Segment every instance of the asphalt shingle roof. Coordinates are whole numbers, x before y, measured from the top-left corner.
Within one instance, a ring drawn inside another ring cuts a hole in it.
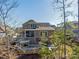
[[[52,27],[38,27],[40,28],[32,29],[24,29],[27,30],[56,30]]]

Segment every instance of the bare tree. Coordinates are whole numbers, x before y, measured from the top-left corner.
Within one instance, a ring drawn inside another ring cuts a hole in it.
[[[0,0],[0,18],[3,20],[5,28],[5,32],[7,35],[6,30],[6,18],[10,17],[8,16],[10,12],[12,9],[17,7],[17,2],[12,0]]]
[[[10,39],[6,37],[8,37],[7,32],[6,26],[7,28],[6,20],[9,16],[11,10],[17,7],[18,5],[16,0],[0,0],[0,17],[3,21],[4,26],[5,30],[4,28],[5,32],[5,39],[7,43],[6,45],[7,45],[7,51],[8,55],[7,53],[8,57],[7,55],[8,59],[9,59],[9,54],[10,50],[9,52],[10,47],[9,49],[10,46],[9,41],[8,39]],[[5,47],[6,47],[5,45],[4,48]],[[2,49],[2,48],[1,47],[1,49]],[[5,54],[6,54],[6,53],[5,52]],[[6,49],[6,48],[5,48],[5,49]]]

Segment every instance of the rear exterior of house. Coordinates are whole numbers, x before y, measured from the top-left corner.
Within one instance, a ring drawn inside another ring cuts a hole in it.
[[[21,55],[21,57],[19,56],[19,58],[18,59],[23,59],[23,58],[26,59],[27,57],[28,59],[40,59],[40,55],[38,54],[38,51],[40,47],[40,41],[43,40],[47,41],[48,44],[48,48],[51,44],[50,40],[52,39],[51,36],[54,36],[52,35],[53,34],[54,28],[52,27],[52,25],[50,25],[49,23],[40,23],[33,20],[30,20],[24,23],[24,24],[22,25],[22,28],[21,28],[22,31],[21,31],[21,33],[20,33],[21,35],[20,36],[23,39],[19,40],[20,41],[20,44],[19,45],[23,46],[21,47],[21,50],[28,52],[24,55],[23,54],[20,54]],[[21,58],[21,57],[23,57]],[[19,49],[20,49],[20,48]]]
[[[54,30],[53,26],[52,28],[51,25],[48,23],[43,23],[35,22],[34,20],[30,20],[28,21],[27,22],[23,24],[23,30],[22,35],[24,39],[24,40],[28,41],[28,46],[38,46],[41,39],[42,40],[43,39],[48,41],[49,44],[50,42],[51,37],[50,37],[52,34]]]

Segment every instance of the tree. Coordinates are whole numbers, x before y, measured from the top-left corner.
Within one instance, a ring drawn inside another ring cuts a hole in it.
[[[50,50],[48,46],[49,44],[48,40],[45,35],[45,31],[44,34],[42,31],[41,35],[42,33],[41,40],[39,43],[40,45],[39,53],[43,59],[48,59],[51,55],[52,57],[53,52],[52,54],[52,50]]]
[[[7,0],[0,0],[0,18],[3,20],[5,28],[5,32],[7,35],[6,30],[6,19],[10,16],[8,16],[10,12],[12,9],[17,7],[17,1]]]
[[[64,29],[64,26],[62,26],[63,25],[63,23],[59,23],[62,24],[60,27],[57,27],[52,35],[52,44],[54,44],[55,47],[57,47],[55,50],[57,51],[57,54],[56,55],[58,54],[59,55],[59,57],[61,59],[62,56],[61,55],[63,54],[63,48],[62,47],[64,43],[64,39],[63,38],[64,38],[64,32],[62,30]],[[74,26],[74,24],[72,24],[71,22],[66,22],[66,27],[67,29],[66,29],[66,41],[65,41],[65,45],[66,45],[66,55],[70,54],[70,58],[72,57],[74,52],[76,52],[73,49],[76,45],[73,40],[74,38],[73,37],[74,37],[73,28],[77,28]],[[70,52],[68,52],[69,50]],[[78,51],[78,49],[77,50]],[[67,28],[68,27],[68,28]],[[75,45],[75,46],[74,45]],[[71,51],[70,50],[71,50]],[[62,53],[61,53],[62,52]]]
[[[58,7],[56,6],[58,8],[62,11],[63,12],[62,15],[64,22],[63,20],[64,24],[64,38],[63,36],[64,40],[64,49],[63,47],[64,51],[64,59],[66,59],[66,47],[65,43],[67,42],[65,42],[67,38],[66,37],[66,21],[68,20],[66,20],[70,13],[72,16],[72,12],[71,12],[67,10],[66,9],[70,7],[71,7],[73,1],[68,4],[64,3],[68,1],[69,0],[64,0],[60,1],[62,0],[57,0],[57,4],[59,4],[59,6]],[[60,4],[61,4],[61,5],[60,6]]]
[[[7,18],[9,17],[10,11],[18,6],[17,1],[13,0],[0,0],[0,19],[3,20],[4,27],[5,33],[5,39],[3,40],[6,40],[6,43],[3,43],[6,45],[0,45],[1,46],[5,48],[0,52],[3,52],[1,53],[6,52],[4,57],[7,55],[6,59],[7,58],[10,59],[10,51],[11,53],[10,48],[12,48],[12,46],[10,44],[9,39],[11,39],[10,36],[7,35],[7,27],[8,25],[6,23]],[[6,46],[8,48],[6,49]],[[5,49],[7,50],[5,52]],[[1,47],[1,49],[2,49],[2,48]]]

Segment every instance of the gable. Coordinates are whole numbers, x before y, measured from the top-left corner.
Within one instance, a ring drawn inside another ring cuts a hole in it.
[[[24,23],[25,24],[33,24],[37,23],[33,20],[30,20]]]

